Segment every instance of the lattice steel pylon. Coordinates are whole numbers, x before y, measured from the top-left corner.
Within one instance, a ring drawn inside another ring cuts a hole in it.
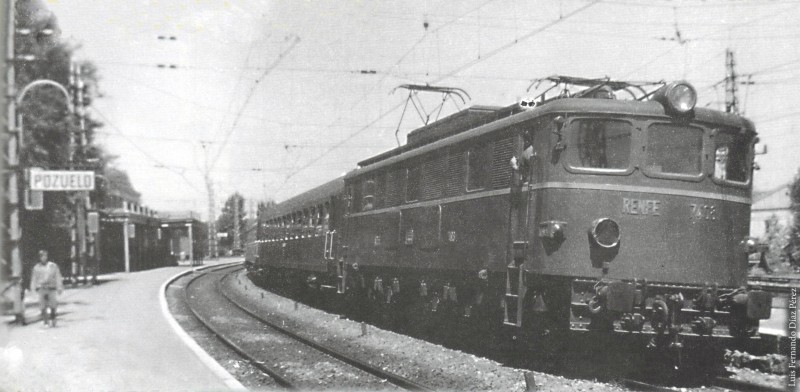
[[[737,75],[735,69],[735,61],[733,51],[729,49],[726,49],[726,70],[725,87],[726,97],[725,102],[726,112],[738,114],[739,113],[737,93]]]

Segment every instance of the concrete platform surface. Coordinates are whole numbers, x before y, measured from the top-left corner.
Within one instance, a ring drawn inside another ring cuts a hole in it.
[[[57,328],[44,327],[40,320],[24,326],[0,324],[0,391],[214,391],[229,390],[223,380],[210,370],[174,331],[162,313],[159,301],[160,287],[167,279],[192,267],[181,266],[162,268],[141,272],[104,275],[97,286],[67,287],[60,300]],[[39,320],[36,306],[27,306],[26,320]],[[233,261],[223,259],[206,265]]]

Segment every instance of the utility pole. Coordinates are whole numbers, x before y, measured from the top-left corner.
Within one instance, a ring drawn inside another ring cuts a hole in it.
[[[83,274],[84,284],[87,279],[86,275],[87,253],[94,254],[93,243],[87,246],[87,236],[86,213],[90,206],[90,201],[88,192],[82,191],[75,195],[75,226],[73,227],[74,233],[72,236],[73,242],[73,275],[74,283],[77,283],[78,277]],[[73,92],[73,99],[74,111],[77,115],[79,120],[79,150],[84,153],[87,142],[85,121],[84,98],[84,82],[81,73],[81,67],[74,63],[70,63],[70,86]],[[70,131],[70,143],[69,160],[70,170],[74,170],[75,166],[75,135]],[[89,253],[89,246],[93,247]]]
[[[205,175],[205,179],[207,188],[208,198],[208,252],[210,258],[217,258],[217,246],[215,214],[215,200],[214,195],[213,184],[209,171]]]
[[[735,65],[734,54],[732,50],[726,48],[726,68],[725,91],[726,96],[725,101],[726,112],[739,114],[737,94],[737,75],[735,69]]]
[[[240,229],[239,206],[239,198],[236,197],[237,194],[234,194],[233,202],[234,202],[233,230],[233,244],[232,246],[235,251],[241,248],[240,237]]]
[[[7,106],[6,121],[8,134],[6,144],[7,148],[5,171],[8,175],[6,194],[8,198],[6,206],[9,214],[9,221],[6,226],[7,232],[3,230],[3,253],[1,254],[4,270],[10,259],[9,281],[13,284],[7,289],[3,288],[4,294],[8,289],[8,296],[12,298],[13,310],[17,322],[24,322],[24,310],[22,306],[22,296],[23,292],[22,281],[23,264],[20,255],[20,244],[21,232],[19,222],[19,211],[18,172],[19,164],[17,152],[18,150],[19,134],[16,124],[16,110],[15,49],[14,39],[16,31],[15,24],[15,1],[11,0],[5,2],[6,6],[7,30],[5,59],[6,65],[6,94]],[[7,258],[6,243],[9,253]]]

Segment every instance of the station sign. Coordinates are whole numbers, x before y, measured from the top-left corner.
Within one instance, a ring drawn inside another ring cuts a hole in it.
[[[36,191],[91,191],[95,189],[95,173],[92,171],[68,171],[38,170],[30,170],[30,189]]]

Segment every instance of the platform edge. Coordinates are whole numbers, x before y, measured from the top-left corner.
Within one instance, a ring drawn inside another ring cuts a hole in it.
[[[178,336],[183,342],[198,358],[201,362],[219,378],[220,378],[227,387],[235,391],[247,391],[247,388],[242,384],[211,356],[190,336],[183,329],[174,318],[169,310],[166,298],[166,290],[169,284],[183,276],[194,272],[196,269],[189,269],[179,273],[165,281],[159,289],[159,301],[162,314]],[[208,268],[213,266],[209,266],[202,269]],[[217,264],[212,267],[218,267]]]

